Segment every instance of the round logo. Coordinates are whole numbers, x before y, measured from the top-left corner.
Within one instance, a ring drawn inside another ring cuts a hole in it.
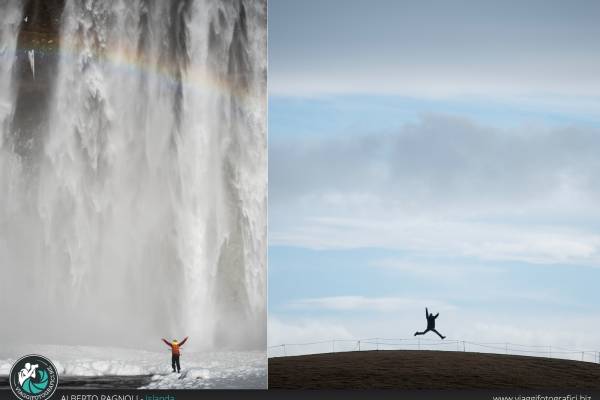
[[[58,374],[56,368],[49,359],[40,355],[31,354],[23,357],[16,361],[11,368],[9,377],[10,381],[10,387],[17,398],[21,400],[42,400],[49,399],[54,393],[58,385]]]

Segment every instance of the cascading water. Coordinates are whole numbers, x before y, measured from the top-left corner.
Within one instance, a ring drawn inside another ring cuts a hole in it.
[[[14,102],[14,92],[11,79],[16,50],[18,29],[21,21],[22,9],[18,0],[3,0],[0,3],[2,13],[0,15],[0,127],[2,134],[8,129],[12,112],[12,106]],[[0,137],[0,151],[3,150],[4,137]]]
[[[25,5],[19,0],[0,1],[0,190],[0,312],[6,317],[0,335],[1,342],[54,343],[155,347],[158,338],[191,335],[190,348],[266,348],[266,3],[262,1],[177,0],[55,1],[61,8],[56,33],[36,41],[21,38],[27,23],[23,19]],[[59,56],[44,81],[44,62],[51,66],[53,47]],[[27,67],[32,49],[35,53],[35,81]],[[43,103],[36,93],[46,96]]]

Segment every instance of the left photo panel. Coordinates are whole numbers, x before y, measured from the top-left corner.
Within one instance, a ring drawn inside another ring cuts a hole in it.
[[[267,0],[220,1],[216,0],[0,0],[0,313],[3,317],[0,333],[0,388],[22,396],[52,395],[51,388],[135,389],[267,388],[266,326],[267,260]]]

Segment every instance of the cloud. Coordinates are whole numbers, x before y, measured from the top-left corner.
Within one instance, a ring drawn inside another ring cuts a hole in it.
[[[463,262],[440,260],[435,260],[403,258],[395,258],[390,257],[372,260],[369,264],[371,267],[389,269],[400,272],[404,275],[410,275],[425,279],[429,282],[435,281],[452,282],[462,282],[467,278],[471,278],[475,275],[482,275],[489,279],[505,272],[503,269],[496,267],[487,265],[483,266],[479,264],[471,265],[464,265],[464,259]]]
[[[270,153],[270,243],[319,248],[379,247],[473,257],[484,260],[513,260],[537,263],[580,263],[593,266],[600,261],[600,237],[597,233],[600,215],[596,205],[600,199],[600,134],[599,128],[576,126],[553,128],[534,126],[507,129],[498,129],[473,123],[469,119],[427,114],[419,122],[405,125],[396,131],[370,135],[352,135],[334,138],[289,139],[272,142]]]
[[[382,312],[394,312],[410,310],[417,308],[421,308],[423,304],[427,304],[437,309],[444,310],[448,310],[453,308],[453,306],[433,299],[424,299],[397,297],[375,297],[353,296],[335,296],[333,297],[328,297],[301,299],[292,302],[289,306],[294,309],[340,311],[359,311]]]
[[[418,123],[405,125],[395,132],[361,136],[351,135],[333,139],[289,140],[285,142],[273,141],[269,159],[273,167],[270,172],[271,195],[275,197],[314,194],[328,195],[335,202],[335,193],[341,191],[365,198],[371,194],[393,194],[398,202],[410,203],[425,200],[446,206],[456,201],[465,202],[471,198],[487,200],[532,199],[565,196],[597,196],[600,188],[600,161],[596,156],[600,148],[600,130],[596,128],[574,127],[546,129],[542,127],[523,127],[518,129],[500,130],[475,124],[467,119],[438,115],[424,115]]]
[[[319,218],[302,221],[285,232],[272,232],[270,241],[271,245],[292,245],[316,249],[345,249],[366,247],[396,249],[445,257],[469,257],[484,261],[518,261],[537,264],[554,264],[575,263],[594,266],[600,259],[600,234],[581,232],[559,226],[528,226],[497,223],[468,222],[452,221],[451,219],[417,218],[396,213],[387,217],[377,216],[365,219],[356,218],[338,219]]]
[[[535,67],[518,66],[514,68],[482,66],[481,70],[469,76],[464,72],[459,72],[460,66],[456,66],[454,72],[450,69],[434,71],[428,64],[414,67],[400,67],[381,68],[365,66],[362,71],[337,71],[330,74],[322,71],[317,73],[295,70],[277,75],[270,79],[269,91],[271,95],[301,97],[311,98],[326,95],[373,94],[406,96],[433,99],[445,99],[455,97],[474,97],[488,99],[509,99],[519,102],[526,103],[547,93],[546,100],[565,109],[573,108],[573,99],[583,107],[593,104],[597,105],[600,92],[600,82],[597,77],[588,72],[584,73],[584,77],[576,75],[577,67],[571,67],[574,71],[553,81],[551,71],[545,71],[545,78],[535,74]],[[571,97],[570,108],[568,101],[564,101],[564,97]]]
[[[325,93],[387,93],[426,96],[451,96],[467,94],[478,94],[488,96],[529,94],[598,95],[600,91],[600,78],[596,71],[600,68],[600,46],[594,38],[600,36],[597,20],[600,16],[598,4],[592,1],[579,2],[576,8],[559,1],[497,2],[472,2],[447,3],[385,1],[374,7],[369,1],[331,1],[273,2],[269,4],[270,25],[269,30],[269,83],[271,93],[298,95]]]
[[[274,315],[269,317],[268,322],[268,342],[269,346],[274,346],[286,343],[303,343],[336,339],[346,339],[353,338],[351,334],[344,326],[328,321],[298,318],[293,320],[293,322],[287,322]]]

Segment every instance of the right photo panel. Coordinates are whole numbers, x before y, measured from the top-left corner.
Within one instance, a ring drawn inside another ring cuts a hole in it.
[[[269,389],[518,389],[541,390],[600,389],[600,291],[600,160],[600,2],[520,1],[271,0],[268,4],[269,104],[269,233],[268,361]]]

